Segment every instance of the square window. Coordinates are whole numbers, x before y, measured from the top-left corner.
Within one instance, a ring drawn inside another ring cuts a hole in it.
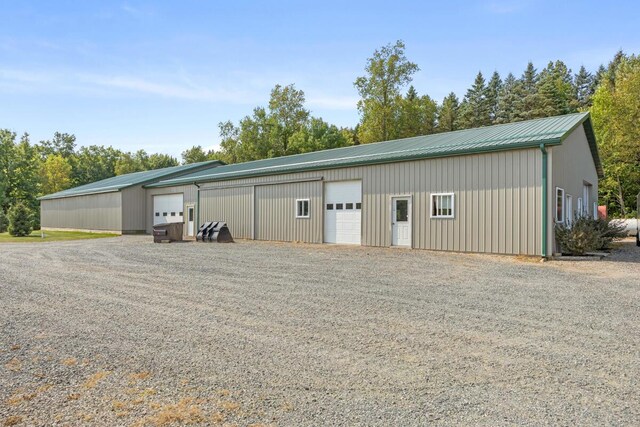
[[[179,216],[183,216],[183,212],[179,212]]]
[[[167,212],[163,212],[163,216],[166,217],[167,216]]]
[[[342,210],[343,208],[343,204],[341,203],[337,203],[336,206],[336,210]]]
[[[431,206],[432,204],[431,217],[434,218],[454,218],[454,193],[432,193],[431,196]]]
[[[155,216],[158,217],[160,216],[160,213],[159,212],[155,212]]]
[[[345,209],[346,209],[350,210],[353,209],[353,203],[346,203],[346,205]]]
[[[175,212],[171,212],[171,215],[172,217],[177,215],[176,214]]]
[[[361,208],[361,203],[359,202],[357,203],[356,204],[356,210],[360,210]]]
[[[299,199],[297,200],[296,201],[296,218],[309,218],[309,199]]]
[[[332,210],[334,209],[334,205],[332,204],[327,204],[326,207],[327,210]]]

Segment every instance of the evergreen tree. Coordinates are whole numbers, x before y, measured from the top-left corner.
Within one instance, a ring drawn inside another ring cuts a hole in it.
[[[516,87],[518,88],[517,97],[518,101],[516,105],[516,117],[520,120],[527,120],[545,116],[541,109],[540,97],[538,91],[538,86],[539,76],[532,62],[529,62],[520,80],[520,84]]]
[[[437,113],[437,126],[436,130],[439,132],[450,132],[458,129],[459,115],[459,101],[455,93],[452,92],[445,97]]]
[[[490,109],[487,98],[487,88],[485,84],[485,80],[481,72],[479,71],[472,86],[467,92],[460,109],[461,113],[460,120],[460,124],[462,128],[472,128],[484,126],[491,124]]]
[[[21,201],[18,201],[12,206],[7,215],[9,223],[8,228],[8,233],[15,237],[24,237],[30,235],[33,230],[34,218],[33,212],[26,204]]]
[[[499,74],[496,70],[494,72],[487,85],[485,98],[489,111],[490,124],[493,124],[497,122],[497,118],[499,109],[499,97],[503,84]]]
[[[594,92],[593,82],[594,84],[594,76],[586,70],[585,66],[581,66],[578,73],[574,76],[574,87],[575,97],[577,101],[577,107],[580,109],[585,109],[591,106],[591,98]]]
[[[518,114],[518,108],[520,100],[519,95],[521,91],[520,87],[521,83],[516,79],[512,73],[509,73],[505,79],[501,88],[498,98],[498,110],[497,110],[495,123],[500,124],[505,123],[509,123],[520,120]]]
[[[575,96],[571,72],[562,61],[558,61],[554,62],[549,62],[546,68],[540,74],[538,84],[538,93],[540,105],[540,116],[545,117],[566,114],[576,111],[577,103]]]

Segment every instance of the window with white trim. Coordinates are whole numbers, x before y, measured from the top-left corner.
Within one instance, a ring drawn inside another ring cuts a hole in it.
[[[431,193],[431,218],[454,218],[454,193]]]
[[[555,221],[558,223],[563,223],[565,219],[565,190],[559,187],[556,187],[556,210]]]
[[[577,212],[578,216],[583,216],[583,205],[582,200],[584,200],[580,197],[578,197],[577,200]]]
[[[297,199],[296,202],[296,218],[309,218],[309,203],[310,203],[309,199]]]

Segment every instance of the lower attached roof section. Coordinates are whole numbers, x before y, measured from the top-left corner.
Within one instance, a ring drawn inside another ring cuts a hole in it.
[[[225,163],[215,160],[189,164],[172,167],[139,172],[116,176],[92,183],[76,187],[66,190],[41,197],[40,200],[54,199],[85,195],[119,191],[132,186],[146,184],[158,181],[158,180],[170,178],[201,170],[209,170]]]

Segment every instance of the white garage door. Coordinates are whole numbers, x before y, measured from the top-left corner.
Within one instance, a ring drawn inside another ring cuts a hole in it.
[[[341,182],[325,182],[324,213],[324,241],[328,243],[351,244],[361,244],[361,181],[345,181]]]
[[[172,194],[170,195],[160,195],[154,196],[153,201],[154,209],[153,213],[154,217],[154,225],[161,223],[183,222],[183,194]]]

